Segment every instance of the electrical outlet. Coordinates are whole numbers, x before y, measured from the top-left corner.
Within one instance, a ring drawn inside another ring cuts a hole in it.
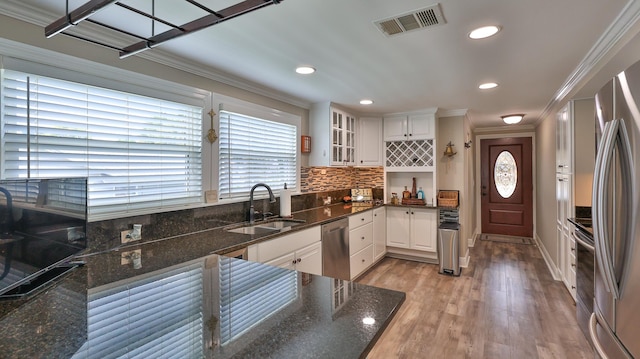
[[[134,250],[122,252],[121,253],[121,265],[126,265],[131,264],[133,260],[134,254],[135,253],[137,254],[138,258],[141,258],[141,249],[138,249]]]

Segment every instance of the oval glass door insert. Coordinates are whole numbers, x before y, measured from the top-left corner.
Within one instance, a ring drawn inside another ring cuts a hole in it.
[[[517,180],[517,168],[515,160],[511,153],[507,151],[502,151],[497,157],[494,169],[494,179],[496,188],[499,194],[504,198],[510,198],[513,194],[515,192]]]

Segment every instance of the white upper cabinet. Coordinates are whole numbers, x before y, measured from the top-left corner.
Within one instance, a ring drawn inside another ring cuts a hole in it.
[[[356,126],[357,124],[355,116],[336,108],[330,103],[313,104],[310,111],[310,120],[311,152],[309,158],[309,166],[351,166],[356,164]]]
[[[573,147],[572,141],[573,135],[573,102],[571,101],[557,113],[556,118],[556,173],[573,173],[573,155],[572,151]]]
[[[362,166],[383,166],[383,129],[382,118],[378,117],[362,117],[359,119],[357,149],[357,165]]]
[[[384,141],[422,140],[435,138],[435,113],[425,113],[421,114],[399,115],[386,116],[384,119]]]

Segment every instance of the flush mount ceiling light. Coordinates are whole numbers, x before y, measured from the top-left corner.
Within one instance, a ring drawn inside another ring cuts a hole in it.
[[[493,82],[488,82],[490,83],[485,83],[478,85],[479,89],[485,90],[488,89],[492,89],[498,87],[498,84]]]
[[[494,35],[500,31],[501,29],[499,26],[495,25],[489,25],[491,26],[486,26],[478,28],[474,30],[469,33],[469,37],[472,39],[482,39],[487,38]]]
[[[369,105],[373,104],[373,100],[367,99],[362,99],[364,100],[360,100],[360,104],[363,105]]]
[[[313,67],[309,66],[300,66],[296,68],[296,73],[306,75],[314,73],[317,70]]]
[[[516,124],[520,122],[523,119],[524,115],[525,114],[511,114],[509,115],[501,116],[501,117],[506,124]]]

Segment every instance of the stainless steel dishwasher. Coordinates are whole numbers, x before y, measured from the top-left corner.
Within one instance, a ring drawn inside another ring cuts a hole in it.
[[[346,280],[350,280],[350,267],[349,244],[349,223],[348,218],[345,218],[322,225],[322,247],[323,269],[323,276],[331,277]]]

